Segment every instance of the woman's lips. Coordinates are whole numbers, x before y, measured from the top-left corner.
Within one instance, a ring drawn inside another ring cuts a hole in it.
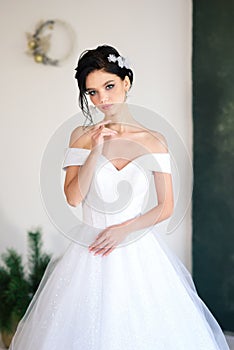
[[[109,110],[112,106],[112,104],[104,104],[106,105],[102,105],[99,107],[103,110]]]

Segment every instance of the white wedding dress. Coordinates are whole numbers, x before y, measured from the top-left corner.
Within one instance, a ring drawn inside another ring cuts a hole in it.
[[[129,235],[126,240],[106,257],[90,253],[87,247],[104,228],[142,214],[143,207],[149,194],[149,182],[154,171],[171,173],[170,153],[153,153],[140,156],[128,164],[121,170],[117,170],[111,162],[102,155],[99,158],[89,191],[82,205],[84,221],[70,232],[71,242],[63,255],[57,260],[50,263],[34,298],[19,325],[10,347],[11,350],[218,350],[225,350],[229,349],[222,331],[216,320],[197,293],[190,274],[177,257],[158,239],[154,226]],[[63,165],[64,170],[68,165],[82,165],[89,154],[90,150],[77,148],[67,148]]]

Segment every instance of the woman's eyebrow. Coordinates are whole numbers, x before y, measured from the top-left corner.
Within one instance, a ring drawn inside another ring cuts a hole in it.
[[[104,86],[112,82],[114,82],[114,80],[109,80],[102,85]]]
[[[114,82],[114,80],[110,80],[106,81],[103,85],[103,87],[112,82]],[[95,88],[87,88],[86,91],[95,90]]]

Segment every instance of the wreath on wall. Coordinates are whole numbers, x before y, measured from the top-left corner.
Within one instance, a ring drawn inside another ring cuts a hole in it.
[[[36,63],[41,63],[47,65],[58,66],[70,56],[74,48],[75,34],[73,30],[70,25],[63,21],[58,19],[54,20],[40,21],[36,27],[34,34],[26,33],[27,39],[28,49],[27,54],[33,57]],[[59,26],[62,30],[66,32],[68,39],[68,47],[66,52],[62,56],[55,58],[50,57],[49,53],[51,49],[53,39],[52,36],[52,31],[55,31]]]

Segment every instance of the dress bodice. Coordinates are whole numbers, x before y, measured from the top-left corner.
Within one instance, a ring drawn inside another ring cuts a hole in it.
[[[139,156],[130,162],[120,170],[115,167],[112,162],[103,155],[99,156],[88,193],[82,202],[83,215],[83,219],[86,223],[96,227],[105,227],[115,223],[119,223],[141,214],[144,210],[149,194],[150,188],[150,184],[153,172],[158,172],[171,173],[170,153],[148,153]],[[91,151],[87,149],[79,148],[67,148],[65,154],[63,165],[64,171],[68,166],[83,165]]]

